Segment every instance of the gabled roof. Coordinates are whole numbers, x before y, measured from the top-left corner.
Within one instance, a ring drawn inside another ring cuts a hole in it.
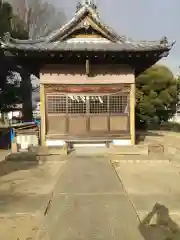
[[[122,38],[111,29],[107,26],[101,22],[99,16],[96,11],[89,6],[90,5],[85,4],[80,9],[70,21],[61,28],[56,31],[55,31],[46,38],[46,41],[51,42],[56,41],[56,39],[63,40],[66,35],[71,33],[74,29],[82,28],[84,27],[85,28],[89,26],[84,25],[84,24],[83,20],[88,16],[92,22],[96,24],[103,30],[107,37],[110,41],[115,42],[122,40],[123,42],[124,38]]]
[[[1,47],[7,49],[11,49],[35,51],[141,51],[162,50],[169,51],[175,42],[169,43],[166,37],[158,41],[142,41],[136,42],[127,38],[124,36],[119,36],[115,31],[104,24],[100,20],[99,16],[96,10],[89,5],[85,3],[76,13],[74,17],[66,24],[59,29],[53,32],[47,36],[36,40],[20,40],[12,38],[8,33],[1,42],[0,40]],[[87,28],[89,27],[89,24],[96,28],[101,32],[104,37],[109,41],[106,42],[88,41],[82,41],[74,43],[65,41],[69,35],[78,29]],[[88,24],[86,19],[88,18]]]

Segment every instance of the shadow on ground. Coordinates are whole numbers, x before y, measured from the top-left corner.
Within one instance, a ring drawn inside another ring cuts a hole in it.
[[[144,238],[144,240],[176,240],[180,239],[180,229],[178,225],[173,221],[169,214],[169,210],[163,205],[156,203],[153,208],[151,212],[143,219],[139,227],[141,234]]]
[[[0,162],[0,177],[4,176],[5,175],[9,174],[16,171],[22,170],[26,170],[31,169],[37,167],[39,163],[35,155],[30,154],[32,155],[21,153],[23,154],[16,154],[8,156],[5,160]]]

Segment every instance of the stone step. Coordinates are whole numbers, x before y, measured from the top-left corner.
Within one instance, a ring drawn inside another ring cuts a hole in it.
[[[85,156],[89,155],[94,156],[109,156],[111,159],[114,156],[122,157],[124,160],[126,155],[128,159],[133,157],[133,159],[136,158],[138,159],[144,157],[146,159],[154,160],[168,158],[169,154],[166,154],[161,145],[155,146],[157,145],[149,145],[141,144],[143,145],[123,146],[116,146],[110,145],[110,147],[101,144],[97,145],[89,144],[91,145],[85,144],[77,144],[72,150],[73,154],[75,154],[78,156]]]
[[[104,156],[112,156],[110,155],[125,156],[125,155],[132,156],[136,155],[139,156],[148,156],[148,146],[144,145],[126,146],[111,146],[108,148],[109,147],[98,145],[100,146],[86,145],[76,145],[76,146],[74,149],[77,156],[85,156],[89,155]]]
[[[148,146],[146,145],[134,145],[132,146],[117,146],[119,147],[111,146],[109,149],[109,154],[121,155],[125,156],[123,155],[141,155],[148,156]]]
[[[109,151],[110,150],[106,147],[100,146],[96,147],[98,146],[85,146],[81,147],[83,146],[79,147],[81,146],[76,146],[74,153],[77,156],[83,156],[81,157],[86,156],[107,156]]]

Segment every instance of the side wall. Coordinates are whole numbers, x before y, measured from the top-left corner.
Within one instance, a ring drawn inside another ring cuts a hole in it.
[[[119,143],[124,145],[129,144],[135,144],[135,82],[134,71],[130,67],[123,65],[112,65],[90,66],[90,76],[86,76],[86,69],[85,65],[83,66],[76,65],[72,66],[64,65],[45,65],[41,70],[40,78],[41,106],[41,133],[42,145],[44,145],[46,141],[46,118],[45,101],[45,97],[44,86],[47,84],[61,84],[99,84],[129,84],[131,89],[130,94],[130,127],[131,141],[127,140],[127,141],[119,139]]]

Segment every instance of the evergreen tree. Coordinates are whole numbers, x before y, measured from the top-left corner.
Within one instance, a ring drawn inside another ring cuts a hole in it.
[[[137,128],[143,124],[146,126],[153,124],[160,124],[167,121],[174,115],[176,111],[176,107],[179,101],[179,89],[180,83],[179,79],[175,78],[172,73],[167,67],[160,65],[155,65],[147,70],[136,79],[136,118]]]

